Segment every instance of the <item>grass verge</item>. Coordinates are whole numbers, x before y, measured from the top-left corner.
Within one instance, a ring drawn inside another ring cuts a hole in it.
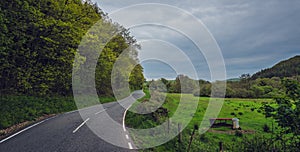
[[[31,124],[37,121],[47,118],[56,114],[72,111],[78,109],[75,103],[73,97],[44,97],[20,96],[5,95],[1,95],[0,106],[1,115],[0,116],[0,138],[2,138]],[[100,97],[99,100],[102,103],[106,103],[111,102],[116,100],[112,97]],[[86,104],[86,108],[87,107],[92,105]]]

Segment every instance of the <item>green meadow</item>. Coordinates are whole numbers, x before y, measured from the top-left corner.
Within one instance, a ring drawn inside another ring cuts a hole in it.
[[[272,103],[273,99],[249,99],[229,98],[225,98],[223,104],[222,108],[217,118],[238,118],[241,130],[237,131],[233,130],[229,127],[220,127],[210,128],[205,134],[200,134],[197,130],[191,143],[190,151],[216,151],[219,145],[219,141],[223,143],[225,149],[230,149],[229,146],[233,146],[236,141],[241,141],[245,138],[256,138],[256,136],[265,136],[269,137],[272,136],[272,126],[275,127],[272,118],[265,118],[265,117],[261,108],[263,104]],[[181,135],[182,141],[178,143],[178,136],[166,143],[157,147],[143,150],[144,151],[187,151],[187,150],[192,132],[195,125],[200,126],[210,100],[210,97],[196,97],[190,94],[173,94],[168,93],[162,106],[162,107],[168,111],[168,116],[157,112],[141,115],[143,114],[138,114],[128,111],[126,118],[126,125],[133,128],[145,129],[157,126],[166,121],[168,117],[171,118],[178,108],[179,103],[183,104],[187,103],[187,107],[191,102],[199,102],[196,111],[192,116],[191,120],[187,127],[183,130]],[[149,138],[145,137],[141,138],[136,137],[132,134],[134,141],[142,142]],[[150,96],[149,92],[146,92],[146,96],[138,101],[140,102],[149,101]],[[212,98],[210,102],[221,101],[221,98]],[[230,120],[227,124],[231,124]],[[131,107],[134,108],[135,104]]]

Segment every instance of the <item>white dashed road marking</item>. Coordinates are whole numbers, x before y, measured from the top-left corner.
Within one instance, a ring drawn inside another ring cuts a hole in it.
[[[87,118],[83,123],[76,128],[73,132],[74,133],[78,131],[90,118]]]
[[[133,149],[133,148],[130,142],[128,142],[129,149]]]
[[[96,113],[95,114],[95,115],[99,114],[105,111],[107,109],[104,109],[100,111]]]

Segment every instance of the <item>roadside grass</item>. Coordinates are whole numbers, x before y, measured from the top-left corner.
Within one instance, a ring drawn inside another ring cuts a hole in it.
[[[68,97],[41,97],[23,96],[1,95],[0,104],[0,113],[1,111],[0,120],[0,130],[5,129],[16,124],[21,123],[27,121],[34,121],[41,117],[48,115],[57,114],[72,111],[77,109],[77,107],[72,96]],[[94,103],[88,101],[84,104],[80,107],[87,107],[100,102],[105,103],[115,101],[115,98],[111,97],[99,97],[98,102]],[[85,99],[89,99],[86,96]]]
[[[265,118],[263,111],[259,108],[265,103],[269,103],[274,101],[271,99],[251,99],[225,98],[224,101],[223,106],[219,114],[218,118],[237,118],[240,120],[239,123],[243,131],[249,131],[250,133],[237,133],[229,128],[224,127],[216,128],[211,128],[208,132],[200,135],[197,131],[196,133],[191,147],[191,151],[216,151],[218,148],[218,144],[221,140],[225,145],[232,145],[234,142],[242,140],[242,137],[247,137],[252,138],[257,135],[261,135],[269,137],[271,136],[271,133],[264,132],[263,128],[265,124],[271,128],[273,120],[269,118]],[[183,130],[182,135],[182,143],[178,143],[178,139],[175,138],[168,142],[160,146],[148,149],[141,150],[143,151],[186,151],[190,137],[192,131],[195,124],[200,125],[204,115],[210,99],[209,97],[195,97],[189,94],[183,94],[185,100],[180,102],[198,102],[198,106],[196,112],[187,127]],[[159,125],[163,123],[167,118],[161,118],[160,121],[153,121],[158,119],[154,118],[155,114],[151,113],[142,115],[138,114],[128,111],[125,122],[127,126],[137,129],[145,129],[154,127]],[[173,116],[178,107],[181,95],[179,94],[167,94],[166,99],[162,107],[168,109],[169,117]],[[136,142],[142,143],[148,137],[143,137],[143,139],[138,139],[133,135],[132,139]],[[212,100],[221,100],[216,98],[212,98]],[[140,100],[147,100],[146,97]]]
[[[141,98],[136,101],[142,102],[140,101],[149,100],[151,98],[150,93],[151,92],[147,89],[148,90],[144,90],[142,91],[146,94]]]

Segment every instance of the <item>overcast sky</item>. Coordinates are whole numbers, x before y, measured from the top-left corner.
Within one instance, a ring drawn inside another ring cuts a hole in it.
[[[280,61],[300,54],[300,0],[268,0],[264,1],[258,0],[249,0],[245,1],[241,0],[176,0],[163,1],[159,0],[152,0],[151,3],[158,3],[171,5],[187,11],[203,22],[218,44],[224,58],[226,68],[227,78],[233,78],[238,77],[244,73],[248,73],[252,74],[260,70],[271,66]],[[194,67],[198,73],[198,77],[207,80],[211,80],[210,71],[203,55],[194,53],[198,49],[191,41],[175,30],[158,26],[142,26],[133,28],[131,30],[132,35],[139,41],[142,46],[141,54],[157,54],[163,51],[170,53],[170,49],[175,51],[181,49],[190,58],[193,63]],[[189,67],[185,67],[181,56],[178,56],[174,53],[168,57],[171,62],[177,62],[179,72],[169,65],[160,61],[148,61],[142,62],[147,79],[156,79],[162,77],[172,79],[178,74],[192,75]],[[109,14],[121,8],[136,4],[149,3],[149,0],[95,0],[102,10]],[[176,21],[176,16],[153,13],[153,17],[161,18],[163,20],[171,20],[176,24],[181,24]],[[143,14],[152,11],[145,9],[135,9],[135,15]],[[161,41],[143,42],[148,39],[156,39],[165,41],[169,43],[159,43]],[[194,29],[198,27],[188,27]]]

